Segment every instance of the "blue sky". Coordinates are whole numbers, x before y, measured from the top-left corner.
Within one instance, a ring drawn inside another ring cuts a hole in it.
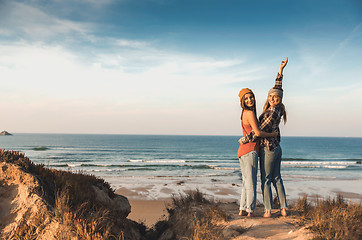
[[[290,57],[284,75],[284,101],[288,114],[288,123],[280,128],[284,136],[347,136],[362,137],[362,129],[359,125],[362,115],[362,3],[356,0],[336,1],[219,1],[128,0],[30,1],[14,1],[0,0],[0,73],[1,77],[0,104],[3,113],[0,122],[0,128],[13,132],[66,133],[235,135],[240,135],[240,108],[237,95],[241,88],[248,87],[255,91],[259,114],[268,91],[272,87],[281,60]]]

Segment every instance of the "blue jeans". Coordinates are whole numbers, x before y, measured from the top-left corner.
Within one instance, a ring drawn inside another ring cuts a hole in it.
[[[271,185],[273,183],[274,187],[276,190],[279,200],[280,204],[280,208],[287,208],[286,196],[284,187],[283,182],[280,171],[282,154],[281,146],[279,146],[272,151],[270,151],[265,147],[260,149],[260,161],[261,183],[261,188],[263,193],[263,197],[264,205],[265,209],[272,209],[272,201],[273,203]]]
[[[256,189],[257,181],[258,159],[258,154],[255,150],[244,155],[239,158],[242,175],[242,185],[240,203],[240,209],[249,212],[253,212],[255,208],[256,202]]]

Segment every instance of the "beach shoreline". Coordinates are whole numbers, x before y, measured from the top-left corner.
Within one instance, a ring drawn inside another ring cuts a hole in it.
[[[115,182],[114,179],[104,178],[110,183],[117,193],[121,193],[130,199],[147,200],[169,199],[174,195],[184,194],[186,192],[198,189],[206,195],[218,201],[239,201],[241,186],[241,181],[225,182],[211,179],[207,182],[192,178],[169,179],[140,177],[124,178],[124,177]],[[337,179],[329,178],[307,179],[296,179],[284,178],[284,185],[286,189],[287,199],[293,201],[305,195],[312,196],[317,196],[321,198],[334,197],[339,194],[350,200],[362,201],[362,191],[360,187],[362,184],[362,179]],[[258,178],[257,187],[257,198],[259,202],[263,199]],[[275,191],[273,191],[275,196]]]
[[[239,203],[241,183],[225,183],[216,181],[212,181],[205,183],[198,182],[194,179],[173,180],[166,183],[161,179],[135,178],[130,179],[123,179],[123,183],[119,185],[115,192],[128,198],[131,205],[131,212],[128,218],[137,222],[142,222],[149,228],[159,221],[167,219],[167,208],[172,202],[172,196],[176,197],[197,189],[211,199],[225,203]],[[307,195],[309,200],[313,201],[319,199],[333,198],[339,195],[343,196],[347,201],[362,202],[362,196],[360,188],[362,184],[362,180],[318,179],[302,179],[301,181],[288,179],[284,181],[287,194],[288,203],[290,204]],[[257,203],[262,205],[262,194],[260,188],[260,184],[258,181],[257,196]]]

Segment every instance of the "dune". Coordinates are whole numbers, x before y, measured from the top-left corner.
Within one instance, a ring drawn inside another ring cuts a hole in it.
[[[34,164],[27,158],[23,154],[0,150],[0,239],[106,239],[110,236],[121,236],[125,239],[141,239],[140,224],[126,218],[131,211],[131,207],[127,198],[113,193],[108,184],[102,180],[92,176],[44,168],[43,166]]]

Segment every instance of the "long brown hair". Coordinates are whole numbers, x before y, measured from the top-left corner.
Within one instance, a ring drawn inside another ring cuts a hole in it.
[[[250,94],[253,96],[254,100],[254,105],[251,107],[246,106],[245,103],[245,96],[246,94],[241,98],[240,103],[241,108],[243,109],[241,115],[240,119],[242,120],[242,116],[243,112],[245,109],[248,110],[253,111],[255,115],[256,116],[257,116],[256,109],[256,101],[254,93],[251,92]]]
[[[279,96],[280,101],[281,102],[277,105],[280,106],[282,112],[283,120],[284,124],[286,124],[287,120],[287,115],[286,111],[285,106],[282,102],[282,100]],[[263,113],[260,115],[264,115],[266,111],[267,111],[270,106],[268,99],[267,97],[267,99],[263,109]]]

